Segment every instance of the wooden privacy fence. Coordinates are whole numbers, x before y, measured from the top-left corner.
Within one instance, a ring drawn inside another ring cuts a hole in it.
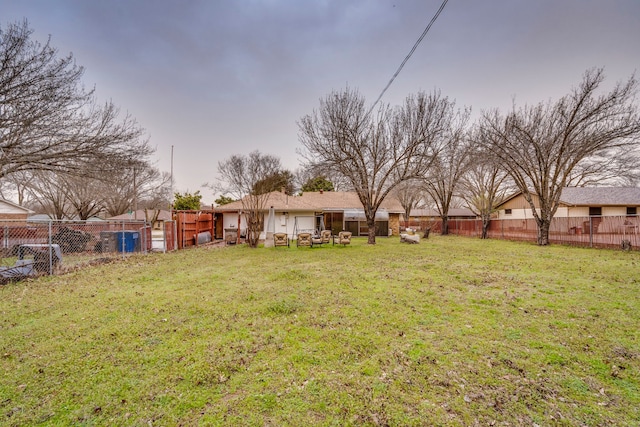
[[[186,248],[214,240],[215,235],[215,215],[213,210],[206,211],[202,210],[182,210],[173,212],[173,217],[176,224],[178,249]]]
[[[554,218],[551,223],[549,237],[551,243],[593,247],[620,248],[627,242],[628,247],[636,250],[640,249],[640,216],[593,216],[586,217]],[[488,238],[509,240],[528,241],[536,242],[537,238],[537,226],[534,219],[495,219],[490,222],[488,230]],[[482,224],[480,220],[470,219],[448,219],[449,234],[473,237],[480,237],[482,232]],[[435,219],[434,221],[412,222],[408,226],[424,231],[425,227],[430,226],[432,232],[441,232],[441,221]]]
[[[165,221],[163,225],[164,238],[165,250],[169,251],[170,250],[175,250],[177,247],[177,242],[175,230],[175,225],[174,221]]]

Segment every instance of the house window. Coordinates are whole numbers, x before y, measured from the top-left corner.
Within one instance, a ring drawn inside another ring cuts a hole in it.
[[[602,208],[600,207],[589,207],[589,216],[602,216]]]
[[[505,215],[511,215],[512,213],[512,209],[505,209]]]
[[[636,216],[637,214],[637,207],[628,207],[626,208],[627,212],[627,216]]]

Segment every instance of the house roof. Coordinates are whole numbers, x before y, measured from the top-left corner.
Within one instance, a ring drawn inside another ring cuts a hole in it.
[[[298,196],[289,196],[281,192],[273,192],[269,193],[265,205],[267,209],[272,206],[279,211],[317,211],[355,209],[363,209],[363,206],[355,192],[341,192],[325,191],[323,192],[306,192]],[[381,204],[380,208],[391,213],[401,213],[405,211],[397,199],[389,196]],[[216,208],[217,211],[235,211],[242,210],[242,201],[236,201]]]
[[[107,220],[146,220],[145,211],[146,210],[140,209],[131,213],[127,213],[107,218]],[[160,212],[157,219],[163,221],[168,221],[172,220],[170,211],[164,210],[160,210]],[[154,216],[153,215],[153,210],[148,211],[150,217]]]
[[[560,197],[560,203],[564,205],[573,206],[640,206],[640,187],[564,187]],[[522,195],[522,192],[516,192],[502,201],[500,206],[517,197]]]
[[[640,205],[640,187],[568,187],[563,189],[560,200],[564,204],[576,206],[596,205],[601,206],[628,206]]]

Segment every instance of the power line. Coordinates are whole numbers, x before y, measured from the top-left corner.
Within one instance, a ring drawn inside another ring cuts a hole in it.
[[[380,94],[376,100],[372,105],[369,111],[370,114],[376,104],[381,100],[384,94],[393,82],[417,48],[430,29],[434,22],[435,22],[449,0],[444,0],[438,10],[420,36],[400,65],[390,80]]]

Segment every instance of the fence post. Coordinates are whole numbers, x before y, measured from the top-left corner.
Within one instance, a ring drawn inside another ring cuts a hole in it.
[[[146,241],[146,219],[144,225],[140,228],[138,229],[140,245],[140,253],[144,253],[142,252],[146,250],[146,245],[145,247]],[[134,248],[133,252],[135,252],[135,245]]]
[[[123,219],[122,223],[121,240],[121,246],[122,258],[125,259],[125,222]]]
[[[162,223],[163,231],[163,253],[166,253],[167,251],[167,226],[166,228],[167,223],[165,222]]]
[[[183,250],[185,246],[185,240],[186,242],[185,235],[186,218],[186,214],[183,214],[182,223],[182,225],[181,240]]]
[[[592,218],[593,217],[589,216],[589,247],[592,248],[593,246],[593,223]]]
[[[172,226],[173,232],[173,245],[172,250],[176,250],[179,249],[178,244],[178,227],[177,222],[179,221],[174,221]]]
[[[194,243],[195,247],[198,247],[198,239],[200,220],[200,213],[202,212],[196,212],[195,215],[195,232]]]
[[[53,263],[52,256],[53,258],[52,237],[52,220],[49,220],[48,225],[48,239],[49,259],[49,274],[52,275],[53,273]]]

